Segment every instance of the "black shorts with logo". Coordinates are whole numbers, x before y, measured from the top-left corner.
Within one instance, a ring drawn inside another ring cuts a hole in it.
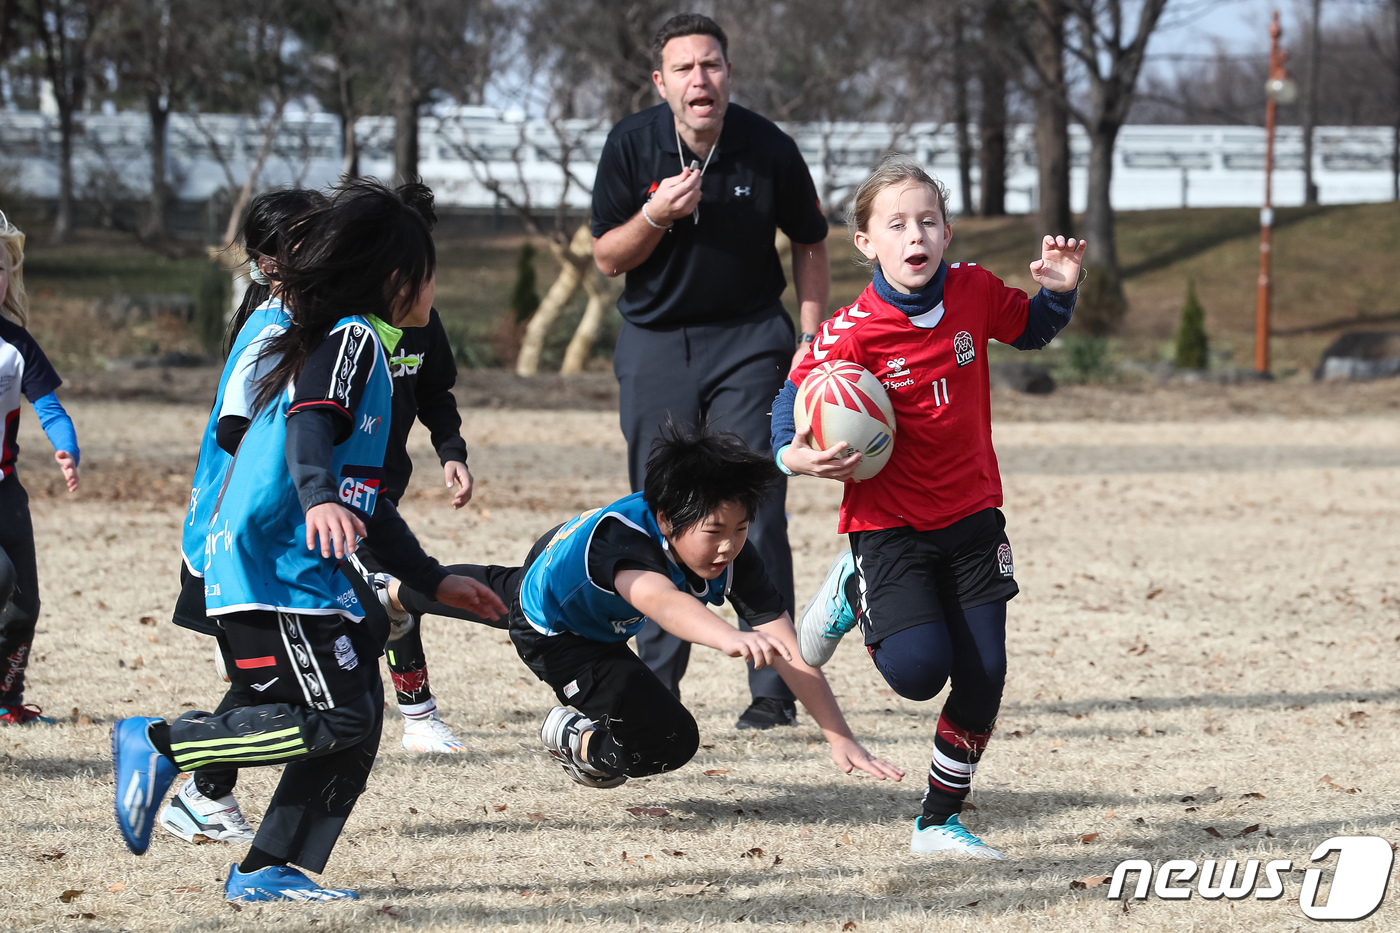
[[[944,622],[947,607],[969,608],[1010,599],[1018,593],[1010,545],[1004,530],[1006,520],[998,508],[986,508],[941,529],[919,531],[906,527],[850,533],[849,538],[857,569],[856,584],[859,591],[859,619],[867,645],[874,645],[894,633],[923,624]]]

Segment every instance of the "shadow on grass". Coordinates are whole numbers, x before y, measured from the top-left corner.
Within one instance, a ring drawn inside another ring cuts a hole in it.
[[[1292,708],[1303,709],[1315,705],[1344,702],[1361,702],[1382,703],[1400,701],[1400,688],[1376,691],[1358,690],[1332,692],[1328,691],[1238,694],[1228,693],[1208,693],[1170,697],[1140,697],[1092,698],[1076,701],[1007,703],[1002,714],[1013,713],[1019,716],[1050,713],[1068,715],[1131,710],[1158,712],[1200,708],[1286,710]]]

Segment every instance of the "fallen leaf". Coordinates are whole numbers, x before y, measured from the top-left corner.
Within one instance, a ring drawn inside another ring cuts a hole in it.
[[[635,816],[663,817],[669,815],[669,811],[665,809],[656,807],[629,807],[626,811]]]
[[[1116,808],[1110,808],[1107,812],[1104,818],[1106,819],[1110,819],[1114,818],[1116,812]]]
[[[34,856],[37,861],[55,861],[64,858],[67,853],[60,850],[52,849]]]
[[[528,812],[526,815],[528,820],[537,821],[541,821],[546,819],[545,815],[540,812]]]
[[[80,889],[69,889],[64,891],[63,891],[59,898],[61,902],[66,904],[71,902],[84,893],[84,891]]]
[[[202,833],[197,833],[192,836],[191,842],[196,845],[212,844],[217,840],[215,840]]]
[[[1242,799],[1254,799],[1261,800],[1266,799],[1264,794],[1256,792],[1249,792],[1241,795]]]
[[[109,610],[110,608],[104,601],[99,599],[97,603],[97,607],[101,610]]]
[[[782,864],[783,861],[780,855],[775,855],[773,863],[773,867]]]
[[[121,882],[116,882],[107,889],[109,893],[115,893],[126,890],[126,885]]]
[[[686,853],[682,850],[670,850],[666,853],[675,857],[683,857]]]
[[[1129,648],[1127,652],[1129,655],[1142,656],[1150,650],[1148,644],[1144,642]]]
[[[155,626],[157,623],[155,618],[151,616],[143,616],[139,618],[139,623],[144,626]]]
[[[848,833],[843,833],[842,837],[844,844],[848,846],[852,844],[851,840]]]
[[[756,858],[764,856],[764,850],[758,847],[754,847],[741,854],[741,857],[750,858]]]
[[[1090,844],[1100,837],[1098,832],[1080,835],[1080,840],[1081,844]]]
[[[977,807],[970,802],[965,801],[962,805],[962,809],[968,811],[976,811]],[[759,811],[753,811],[757,813]]]
[[[857,929],[857,924],[853,921],[846,921],[840,929],[845,933],[848,931],[853,931]]]
[[[1204,827],[1204,832],[1216,838],[1223,838],[1222,834],[1213,826]]]
[[[707,883],[669,886],[665,889],[670,896],[683,897],[692,897],[700,894],[708,888],[711,883]]]
[[[969,908],[977,906],[981,901],[973,901],[963,905],[964,908]]]
[[[1254,824],[1242,830],[1238,835],[1240,837],[1256,832],[1261,828],[1261,824]]]
[[[82,715],[77,718],[76,725],[89,725],[93,722],[88,716]]]
[[[1148,601],[1154,599],[1158,596],[1163,592],[1163,588],[1156,588],[1147,593],[1145,597]]]
[[[710,769],[703,772],[707,776],[716,776],[728,774],[728,771],[724,769]]]
[[[1071,888],[1082,889],[1096,887],[1102,885],[1110,880],[1110,876],[1087,876],[1071,884]]]
[[[419,811],[414,807],[409,806],[408,811],[411,814],[418,814]]]
[[[66,915],[66,919],[85,919],[89,920],[96,919],[96,913],[85,912],[83,913],[78,913]]]
[[[377,913],[386,915],[397,919],[399,917],[398,910],[399,908],[395,905],[386,905],[377,909]]]
[[[508,809],[508,804],[501,804],[493,805],[492,808],[495,812],[502,812]]]

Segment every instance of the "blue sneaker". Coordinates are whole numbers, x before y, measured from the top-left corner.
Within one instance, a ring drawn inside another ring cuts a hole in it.
[[[253,902],[258,901],[325,901],[345,899],[358,899],[359,895],[353,891],[322,888],[300,871],[289,866],[272,866],[244,874],[235,863],[231,868],[225,887],[226,898],[231,901]]]
[[[814,667],[821,667],[832,657],[841,638],[855,626],[857,619],[856,612],[846,597],[846,582],[855,571],[854,560],[850,550],[843,550],[832,563],[821,585],[802,611],[795,626],[800,654],[804,662]]]
[[[118,827],[128,847],[134,854],[141,855],[146,852],[161,801],[179,772],[178,767],[159,752],[148,737],[148,726],[161,720],[151,717],[134,717],[117,721],[112,728],[112,749],[116,784],[114,809]]]
[[[965,857],[989,860],[1004,860],[1008,857],[1001,852],[988,846],[978,837],[961,824],[958,814],[953,814],[942,824],[925,825],[923,816],[916,819],[911,844],[911,853],[926,854],[945,852]]]

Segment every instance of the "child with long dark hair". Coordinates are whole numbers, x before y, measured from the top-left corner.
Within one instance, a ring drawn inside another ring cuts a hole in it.
[[[62,381],[26,327],[28,306],[23,280],[24,234],[0,212],[0,724],[17,725],[54,722],[37,705],[24,703],[25,677],[40,606],[35,548],[27,494],[15,470],[21,394],[28,399],[56,452],[55,457],[70,493],[78,488],[79,450],[73,423],[54,393]]]
[[[225,341],[226,360],[202,440],[182,533],[181,589],[173,614],[173,624],[214,637],[221,670],[230,663],[223,628],[206,615],[204,585],[205,552],[209,521],[237,444],[226,450],[220,443],[219,424],[231,414],[247,418],[248,386],[262,341],[285,328],[290,321],[276,278],[276,256],[282,238],[297,220],[328,202],[324,194],[308,189],[279,189],[262,193],[251,201],[240,228],[239,241],[249,260],[248,272],[251,281],[228,326]],[[213,767],[196,770],[161,812],[161,826],[190,843],[198,837],[218,842],[250,843],[255,835],[232,794],[238,769]],[[246,690],[232,683],[215,714],[257,702]],[[224,443],[230,439],[226,429]]]
[[[281,241],[276,258],[278,280],[292,319],[286,329],[262,341],[246,427],[218,498],[206,545],[206,612],[220,622],[229,646],[231,678],[259,701],[217,714],[190,711],[172,720],[139,717],[118,721],[113,730],[117,823],[130,849],[140,855],[148,847],[157,803],[178,771],[216,766],[286,766],[247,857],[231,868],[225,894],[235,900],[326,900],[356,896],[350,891],[323,888],[291,865],[321,872],[378,755],[384,695],[376,663],[385,635],[363,624],[364,612],[339,568],[359,537],[403,521],[378,496],[392,401],[385,345],[392,347],[403,328],[425,325],[434,295],[435,252],[424,212],[431,210],[431,193],[421,184],[391,190],[371,181],[338,188],[327,207],[311,212]],[[443,600],[492,618],[505,610],[487,586],[447,572],[434,562],[414,580]]]
[[[851,549],[839,555],[796,625],[802,657],[815,666],[827,662],[842,636],[859,623],[874,664],[892,689],[909,700],[930,700],[952,682],[937,723],[927,787],[911,839],[911,851],[990,859],[1006,857],[963,826],[959,815],[998,715],[1005,679],[1007,602],[1019,592],[1003,515],[1001,483],[991,436],[987,343],[993,339],[1023,350],[1043,347],[1070,321],[1085,244],[1048,235],[1029,271],[1041,290],[1032,298],[973,263],[946,263],[942,257],[952,235],[944,189],[913,160],[893,154],[856,191],[853,212],[854,244],[874,266],[873,283],[851,304],[828,321],[774,403],[772,444],[783,470],[845,482],[838,529],[849,536]],[[845,441],[819,451],[795,433],[793,411],[798,387],[815,366],[834,359],[855,362],[880,378],[895,411],[897,432],[892,457],[877,476],[855,483],[852,477],[861,455],[845,456]]]

